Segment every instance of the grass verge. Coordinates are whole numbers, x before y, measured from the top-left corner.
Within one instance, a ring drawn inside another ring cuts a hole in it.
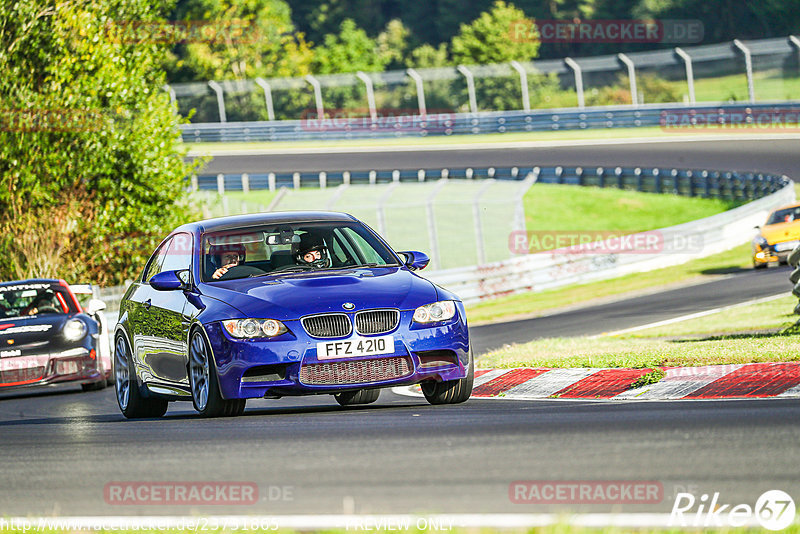
[[[794,326],[796,319],[792,312],[796,299],[789,295],[771,301],[731,308],[698,320],[639,331],[634,334],[615,337],[586,337],[542,339],[523,344],[510,345],[481,356],[478,363],[482,367],[611,367],[648,368],[668,366],[690,366],[790,361],[800,361],[800,332]]]

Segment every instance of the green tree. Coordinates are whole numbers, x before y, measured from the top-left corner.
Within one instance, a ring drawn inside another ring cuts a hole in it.
[[[363,29],[359,28],[353,19],[345,19],[341,24],[338,34],[329,34],[325,36],[324,43],[314,48],[313,71],[318,74],[344,73],[362,71],[382,71],[389,60],[380,54],[376,41],[370,38]]]
[[[153,28],[158,22],[152,0],[31,0],[0,3],[0,36],[4,45],[0,52],[0,101],[6,105],[0,110],[0,274],[4,279],[34,276],[51,276],[109,284],[120,283],[137,275],[157,243],[168,231],[194,214],[186,203],[187,177],[192,171],[179,147],[178,118],[163,89],[162,51],[154,39],[129,40],[125,25],[135,20],[143,28]]]
[[[388,69],[399,69],[406,65],[409,51],[409,42],[410,30],[398,19],[394,19],[389,22],[384,30],[377,37],[378,54]]]
[[[513,30],[515,24],[527,20],[524,12],[514,6],[501,0],[497,0],[489,11],[484,12],[470,24],[461,25],[459,34],[452,38],[451,49],[452,57],[455,63],[466,64],[479,64],[502,63],[514,60],[529,61],[537,56],[540,43],[535,30],[528,32],[524,38],[515,37]]]
[[[282,0],[184,0],[176,6],[171,16],[179,23],[192,24],[201,23],[201,29],[209,32],[207,38],[199,31],[199,38],[190,38],[176,46],[167,67],[171,81],[250,79],[257,77],[276,77],[301,76],[310,73],[309,68],[313,54],[302,33],[295,32],[288,4]]]

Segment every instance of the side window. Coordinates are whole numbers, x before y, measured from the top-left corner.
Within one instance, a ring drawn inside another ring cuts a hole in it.
[[[192,249],[192,243],[190,234],[184,233],[174,235],[165,254],[163,262],[157,272],[190,269],[191,265]]]
[[[167,250],[172,243],[172,239],[171,239],[163,244],[154,254],[151,258],[146,268],[143,280],[145,282],[149,282],[150,278],[159,272],[165,259]]]
[[[345,228],[343,232],[350,243],[352,243],[358,250],[360,254],[359,255],[368,263],[372,263],[385,264],[386,262],[374,249],[373,247],[368,244],[364,238],[350,228]]]

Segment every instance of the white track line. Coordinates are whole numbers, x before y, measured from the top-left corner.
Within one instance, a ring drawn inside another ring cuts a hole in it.
[[[638,513],[530,514],[497,513],[493,514],[435,514],[353,515],[337,514],[315,515],[233,516],[128,516],[18,517],[0,518],[0,529],[24,531],[35,530],[159,530],[176,529],[192,531],[218,529],[228,531],[262,529],[266,531],[282,529],[306,530],[339,529],[362,531],[409,531],[415,529],[434,531],[441,530],[448,531],[454,528],[526,528],[565,524],[569,526],[641,528],[668,527],[678,528],[668,513]],[[759,523],[751,516],[743,527],[759,527]],[[727,524],[727,514],[720,514],[721,524]],[[695,516],[689,516],[690,523]]]
[[[707,135],[699,134],[670,137],[654,137],[606,139],[536,141],[488,142],[484,143],[438,144],[430,144],[357,146],[346,146],[278,148],[226,149],[190,149],[187,155],[193,157],[205,155],[215,156],[319,154],[390,152],[413,152],[424,151],[439,152],[526,148],[543,148],[651,144],[693,142],[741,141],[764,140],[800,140],[800,134],[752,134]]]
[[[747,301],[727,306],[681,316],[665,320],[611,332],[602,333],[594,336],[590,336],[590,338],[607,337],[616,336],[646,329],[658,327],[672,324],[715,314],[719,312],[744,306],[772,301],[790,294],[785,292],[779,294]]]

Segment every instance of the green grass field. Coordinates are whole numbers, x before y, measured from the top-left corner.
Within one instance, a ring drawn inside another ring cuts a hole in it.
[[[664,366],[692,366],[722,364],[736,364],[800,360],[800,333],[795,325],[797,318],[792,311],[798,299],[788,295],[771,301],[731,308],[705,317],[617,336],[609,336],[542,339],[523,344],[510,345],[481,356],[478,361],[479,367],[621,367],[644,368]]]

